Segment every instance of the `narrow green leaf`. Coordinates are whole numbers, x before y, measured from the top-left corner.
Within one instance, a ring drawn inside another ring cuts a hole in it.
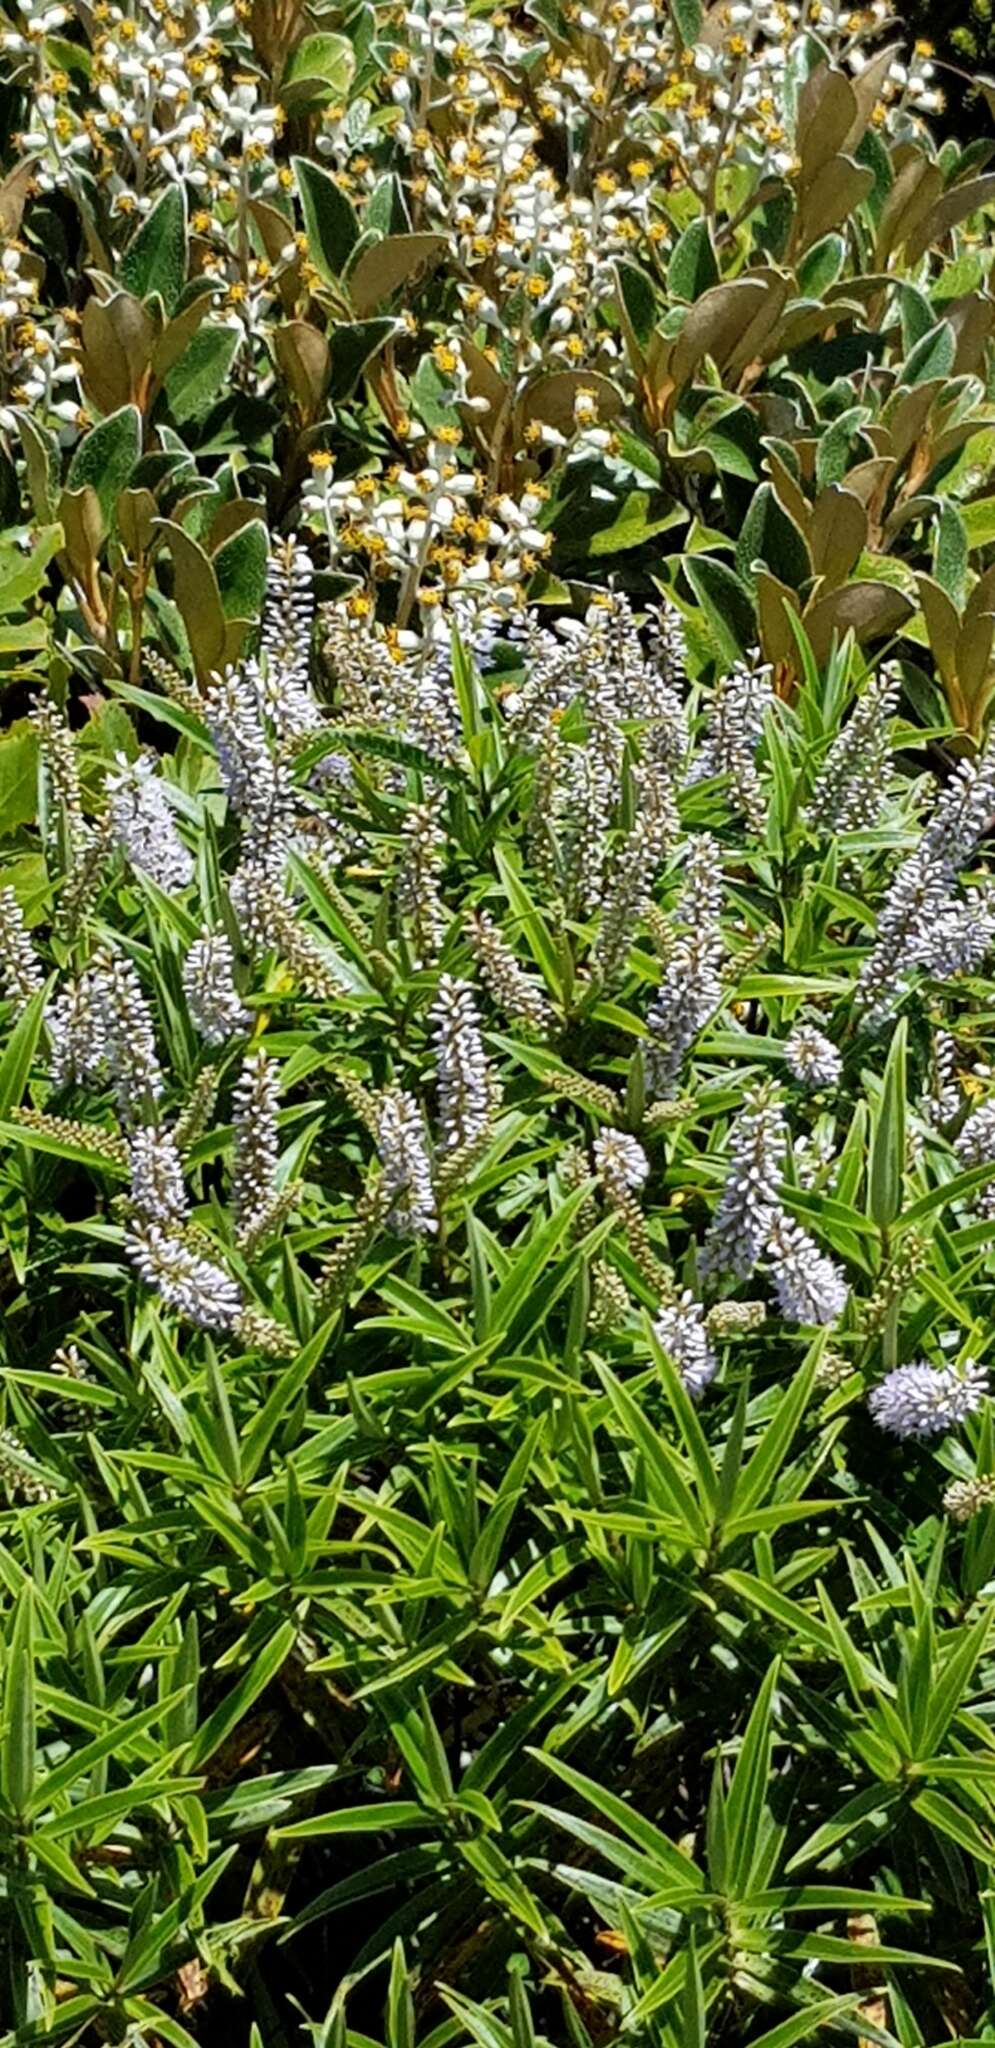
[[[0,1063],[0,1117],[8,1117],[11,1111],[20,1105],[27,1085],[35,1053],[42,1033],[45,1009],[50,992],[49,984],[30,998],[8,1038]]]
[[[201,1725],[190,1746],[187,1761],[192,1770],[202,1768],[280,1671],[296,1639],[297,1631],[295,1623],[289,1620],[282,1623],[274,1635],[250,1664],[238,1682]]]
[[[627,1440],[640,1455],[645,1465],[648,1487],[658,1501],[670,1511],[684,1530],[689,1545],[708,1548],[708,1527],[686,1479],[680,1460],[653,1427],[634,1398],[604,1363],[594,1361],[613,1409]]]
[[[884,1072],[880,1099],[872,1128],[868,1182],[868,1214],[880,1226],[888,1226],[901,1212],[906,1150],[906,1057],[907,1023],[903,1017],[895,1028]]]
[[[337,1809],[324,1814],[314,1815],[275,1831],[278,1839],[306,1839],[337,1834],[384,1832],[438,1826],[438,1819],[415,1802],[393,1800],[372,1803],[357,1807]]]
[[[36,1722],[34,1644],[34,1606],[31,1585],[25,1582],[20,1594],[7,1653],[4,1693],[4,1722],[2,1764],[2,1787],[4,1799],[11,1812],[20,1820],[26,1819],[30,1810],[35,1779]]]

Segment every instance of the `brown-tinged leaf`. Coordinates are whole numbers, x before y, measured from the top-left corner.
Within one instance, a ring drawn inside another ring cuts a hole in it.
[[[800,606],[796,593],[765,569],[758,569],[753,577],[758,623],[759,639],[764,660],[770,662],[774,668],[797,672],[798,646],[791,626],[789,614],[800,616]]]
[[[206,281],[204,289],[170,320],[156,340],[152,356],[152,372],[157,384],[161,384],[179,361],[212,306],[215,294],[213,285]]]
[[[765,465],[780,501],[804,535],[808,537],[812,508],[793,473],[775,449],[768,447],[765,452]]]
[[[84,311],[81,330],[82,378],[87,395],[105,415],[131,403],[143,410],[150,391],[150,368],[161,325],[147,306],[129,293],[118,293],[105,301],[90,298]]]
[[[726,356],[725,369],[731,379],[748,366],[763,358],[768,341],[772,336],[776,344],[783,312],[791,293],[792,279],[788,273],[768,268],[750,274],[765,286],[765,297],[754,310],[746,309],[745,325]]]
[[[276,207],[264,201],[254,200],[249,203],[249,211],[266,258],[276,273],[277,286],[284,312],[292,313],[300,295],[301,285],[301,258],[298,252],[291,261],[287,259],[286,252],[295,242],[294,223]]]
[[[946,305],[943,315],[954,330],[957,344],[952,374],[956,377],[969,374],[981,374],[985,349],[995,327],[995,305],[985,293],[979,291],[968,293]]]
[[[901,466],[910,450],[919,440],[937,396],[944,388],[943,379],[930,379],[909,389],[899,389],[883,409],[882,422],[888,433],[890,451],[897,466]]]
[[[0,182],[0,234],[12,240],[18,236],[27,199],[30,193],[36,170],[36,158],[27,158],[15,165]]]
[[[857,111],[854,125],[841,144],[842,150],[855,151],[880,97],[880,91],[896,59],[905,56],[905,45],[901,43],[889,43],[885,49],[879,49],[864,64],[864,70],[852,82]]]
[[[851,80],[856,106],[856,112],[853,125],[841,144],[844,153],[852,153],[861,139],[881,94],[881,89],[889,75],[893,63],[905,53],[902,42],[896,42],[870,57],[860,74]]]
[[[826,304],[832,304],[841,299],[856,299],[863,304],[891,288],[894,280],[884,272],[845,277],[830,287],[825,294]]]
[[[935,513],[935,501],[928,495],[901,499],[895,506],[884,523],[883,537],[888,546],[906,525],[922,520],[930,521]]]
[[[876,456],[887,458],[892,461],[890,437],[886,428],[880,420],[875,422],[866,422],[861,430],[864,438],[870,442]]]
[[[850,216],[872,188],[874,181],[873,171],[840,153],[824,164],[800,201],[796,229],[796,253],[801,253]]]
[[[866,509],[857,496],[839,484],[832,483],[824,489],[816,502],[811,519],[810,544],[815,574],[822,578],[822,594],[836,588],[850,573],[867,543],[868,521]]]
[[[181,527],[168,520],[157,520],[156,527],[172,557],[175,570],[174,596],[185,625],[198,678],[202,683],[225,665],[226,625],[217,582],[207,554]]]
[[[445,237],[432,233],[391,235],[364,250],[348,273],[347,286],[354,308],[361,317],[369,314],[404,284],[420,281],[439,260],[446,246]]]
[[[914,232],[907,234],[905,245],[906,261],[914,265],[930,246],[943,239],[953,228],[970,215],[995,202],[995,173],[989,173],[953,186],[931,208]]]
[[[875,262],[879,268],[885,268],[891,255],[897,251],[925,218],[943,190],[943,173],[918,150],[908,156],[900,168],[882,209],[875,251]]]
[[[888,636],[898,631],[915,610],[912,601],[892,585],[867,581],[852,583],[817,599],[805,616],[805,624],[816,660],[821,665],[828,659],[834,636],[840,641],[852,630],[859,645]]]
[[[842,480],[844,487],[859,499],[866,508],[870,509],[873,503],[882,499],[897,466],[892,456],[882,456],[867,460],[848,471]]]
[[[78,489],[64,490],[59,501],[58,514],[65,538],[65,550],[74,573],[81,582],[90,583],[105,535],[105,531],[98,497],[92,486],[85,485]]]
[[[639,381],[640,398],[647,423],[658,430],[668,415],[668,403],[674,391],[673,368],[674,342],[663,337],[658,330],[654,330],[649,339],[642,374]]]
[[[675,387],[680,390],[691,380],[697,367],[708,356],[722,369],[746,329],[758,316],[768,297],[770,288],[766,277],[749,277],[714,286],[692,306],[675,341],[670,369]]]
[[[236,618],[225,620],[222,666],[233,666],[237,664],[243,653],[246,643],[257,625],[257,620]]]
[[[77,489],[64,490],[59,501],[58,514],[65,538],[65,553],[72,575],[96,617],[102,621],[103,607],[100,595],[98,561],[105,534],[104,523],[98,496],[92,485],[86,484]]]
[[[775,327],[762,352],[766,361],[788,353],[828,330],[850,319],[861,316],[862,309],[856,302],[842,299],[833,303],[801,303],[787,311],[782,319]]]
[[[800,161],[798,184],[800,193],[805,194],[828,162],[844,149],[846,138],[857,123],[858,105],[852,83],[846,74],[829,63],[822,63],[809,75],[799,93],[796,127],[796,148]]]
[[[802,434],[791,443],[798,465],[803,485],[814,485],[819,439],[810,434]],[[785,421],[777,416],[776,403],[762,393],[757,393],[753,400],[753,405],[763,423],[765,433],[776,436],[784,431]]]
[[[995,618],[989,611],[964,622],[958,639],[956,670],[960,693],[973,731],[978,731],[980,723],[980,714],[991,695],[992,681],[992,645],[995,632]]]
[[[575,402],[581,392],[590,392],[595,400],[600,421],[611,420],[621,411],[622,400],[616,387],[610,379],[597,372],[565,370],[550,373],[539,378],[525,393],[520,405],[520,418],[523,426],[533,420],[538,420],[565,434],[572,432],[575,422]]]
[[[123,546],[133,560],[146,553],[151,543],[157,511],[156,501],[151,492],[143,488],[134,489],[126,488],[120,492],[116,505],[117,526]]]
[[[980,576],[971,591],[964,609],[964,617],[965,623],[971,622],[995,610],[995,564]]]
[[[245,525],[265,519],[265,508],[261,500],[235,498],[226,501],[219,507],[211,523],[209,538],[210,553],[214,553],[228,539]]]
[[[945,685],[950,686],[957,676],[957,649],[961,628],[960,616],[950,597],[934,579],[921,573],[916,579],[920,605],[924,617],[931,653]]]
[[[303,0],[252,0],[249,24],[253,53],[267,73],[274,76],[280,72],[290,50],[304,33],[306,19]]]
[[[312,421],[318,417],[331,375],[331,359],[328,341],[322,332],[307,321],[292,321],[275,328],[272,337],[273,353],[288,389],[305,421]]]
[[[81,375],[85,394],[97,412],[105,416],[132,402],[132,380],[127,356],[116,334],[106,303],[92,296],[84,311],[81,328]]]

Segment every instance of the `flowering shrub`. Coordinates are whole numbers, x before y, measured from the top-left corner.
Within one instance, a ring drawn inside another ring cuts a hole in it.
[[[743,5],[319,6],[11,3],[5,14],[7,156],[0,191],[0,649],[6,722],[0,740],[0,1360],[0,1852],[5,2048],[78,2041],[556,2048],[786,2048],[822,2039],[914,2048],[995,2040],[992,1671],[995,1469],[991,1406],[995,908],[986,850],[995,817],[993,371],[989,147],[932,140],[941,87],[928,48],[905,48],[886,12]]]

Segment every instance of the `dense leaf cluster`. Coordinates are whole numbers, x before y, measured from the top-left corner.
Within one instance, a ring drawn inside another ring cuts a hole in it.
[[[59,5],[5,8],[0,232],[0,1700],[0,2039],[6,2048],[66,2043],[422,2048],[790,2048],[822,2040],[914,2048],[995,2040],[995,1724],[992,1713],[995,908],[988,851],[995,812],[993,146],[933,139],[942,79],[883,6],[491,6]]]

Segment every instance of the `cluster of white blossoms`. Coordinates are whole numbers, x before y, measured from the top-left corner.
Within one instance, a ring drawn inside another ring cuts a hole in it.
[[[770,664],[762,663],[756,650],[749,663],[736,663],[726,676],[721,677],[712,698],[706,735],[689,768],[689,782],[696,783],[717,775],[727,777],[730,801],[743,814],[754,829],[761,829],[767,811],[756,761],[767,709],[772,697]]]
[[[252,664],[239,669],[229,668],[213,678],[205,699],[206,722],[217,750],[220,772],[228,802],[241,823],[245,858],[259,863],[276,876],[282,875],[289,847],[293,802],[289,773],[264,719],[256,666]]]
[[[131,764],[121,755],[106,785],[111,833],[114,841],[133,867],[149,875],[166,893],[184,889],[193,874],[193,859],[179,836],[164,784],[154,760],[144,754]]]
[[[313,589],[314,563],[305,546],[293,535],[273,545],[268,564],[266,599],[261,626],[261,656],[256,687],[260,705],[281,742],[291,742],[315,732],[322,724],[320,709],[311,688],[310,669],[315,606]]]
[[[68,983],[48,1009],[52,1082],[94,1088],[111,1081],[121,1122],[129,1132],[130,1198],[126,1247],[142,1279],[160,1294],[166,1305],[203,1328],[235,1329],[242,1307],[241,1289],[224,1270],[187,1239],[189,1204],[176,1134],[157,1120],[165,1082],[156,1047],[153,1019],[134,965],[117,954],[98,955],[78,981]],[[236,1144],[236,1204],[241,1210],[248,1198],[262,1200],[268,1190],[275,1131],[267,1089],[259,1104],[258,1058],[247,1063],[236,1091],[236,1122],[243,1125]]]
[[[376,618],[371,600],[362,592],[345,603],[330,608],[325,622],[323,657],[335,690],[337,707],[342,716],[419,746],[442,762],[453,763],[464,758],[458,706],[452,682],[450,649],[443,639],[435,640],[383,624]]]
[[[129,1255],[146,1286],[158,1293],[165,1305],[198,1327],[230,1331],[237,1323],[242,1307],[242,1294],[236,1282],[218,1264],[193,1250],[180,1236],[158,1224],[135,1219],[127,1239]]]
[[[895,1368],[870,1392],[869,1405],[872,1416],[882,1429],[899,1438],[937,1436],[945,1433],[978,1411],[989,1392],[988,1374],[983,1368],[968,1360],[960,1370],[953,1365],[935,1366],[925,1363],[914,1363]]]
[[[986,1474],[952,1482],[945,1491],[943,1498],[943,1508],[955,1523],[968,1523],[977,1515],[995,1503],[995,1476]]]
[[[795,68],[802,40],[816,34],[839,64],[857,78],[890,15],[882,0],[861,10],[735,3],[708,11],[697,41],[684,45],[671,14],[642,0],[616,0],[614,5],[568,7],[558,35],[546,42],[518,16],[473,16],[459,7],[410,6],[404,14],[405,42],[392,56],[391,98],[402,113],[397,135],[410,155],[416,223],[448,232],[459,255],[460,291],[466,311],[500,344],[512,377],[544,360],[583,361],[593,348],[610,362],[613,340],[596,330],[595,309],[614,263],[643,241],[663,238],[652,195],[662,181],[688,186],[709,203],[721,170],[738,163],[758,176],[789,176],[796,168]],[[918,45],[907,65],[892,60],[880,78],[874,121],[891,136],[914,132],[917,120],[940,104],[928,46]],[[565,170],[553,170],[552,135],[561,136]],[[337,159],[348,176],[348,154]]]
[[[915,974],[938,979],[969,969],[995,928],[984,882],[961,880],[995,805],[991,749],[952,773],[922,825],[919,784],[895,800],[890,765],[897,675],[861,682],[834,739],[812,747],[760,658],[703,667],[670,610],[643,616],[615,589],[550,628],[526,611],[497,636],[493,613],[463,614],[463,646],[383,623],[368,590],[317,610],[312,550],[296,537],[274,543],[259,645],[175,698],[203,729],[197,775],[179,753],[172,782],[146,754],[84,777],[70,725],[47,700],[35,709],[51,848],[115,853],[105,864],[175,894],[176,968],[167,1006],[152,1010],[148,956],[136,938],[85,937],[48,1012],[54,1087],[107,1092],[131,1178],[126,1240],[135,1269],[170,1311],[235,1338],[263,1326],[248,1300],[253,1265],[299,1195],[280,1180],[277,1097],[303,1074],[269,1019],[283,1002],[318,1005],[313,1031],[338,1044],[365,1011],[394,1016],[405,983],[403,1030],[382,1030],[368,1083],[354,1083],[369,1172],[346,1227],[339,1279],[353,1275],[379,1229],[407,1240],[413,1262],[452,1252],[446,1202],[490,1145],[516,1141],[517,1079],[501,1100],[496,1069],[509,1059],[597,1126],[579,1154],[581,1188],[589,1158],[614,1244],[594,1269],[593,1323],[610,1335],[632,1311],[629,1288],[654,1302],[656,1337],[696,1399],[716,1376],[719,1343],[754,1331],[764,1304],[717,1299],[754,1280],[784,1321],[803,1330],[840,1324],[841,1353],[874,1322],[840,1266],[847,1240],[818,1211],[844,1171],[843,1129],[877,1025]],[[846,942],[862,1003],[837,1002],[842,977],[808,966],[852,918],[845,892],[827,884],[825,927],[784,933],[771,918],[779,854],[807,883],[827,837],[866,828],[881,812],[864,918]],[[435,534],[464,529],[442,429],[430,443],[430,473],[397,479],[405,515],[387,573],[423,609],[423,577],[444,572]],[[211,1047],[190,1094],[226,1098],[227,1219],[217,1239],[187,1190],[197,1106],[170,1107],[171,1010],[194,1060]],[[902,1368],[873,1391],[872,1415],[898,1434],[927,1434],[975,1412],[984,1376],[926,1365]],[[975,1069],[973,1104],[961,1122],[954,1037],[940,1034],[922,1104],[940,1103],[954,1171],[995,1161],[995,1126]],[[0,894],[9,998],[21,1007],[42,987],[42,970],[15,896]],[[350,557],[376,532],[382,507],[360,477],[348,502]],[[798,816],[778,821],[778,738],[798,765]],[[190,852],[199,805],[211,806],[212,851],[194,863]],[[510,863],[490,835],[505,816],[520,836]],[[597,1200],[585,1188],[577,1232],[600,1228]],[[605,1025],[599,1069],[581,1071],[594,1028]],[[705,1170],[679,1186],[689,1139]],[[956,1199],[990,1212],[982,1180]],[[781,1071],[783,1087],[757,1086],[757,1070]]]
[[[857,999],[871,1020],[878,1021],[889,1013],[917,970],[942,979],[978,965],[995,937],[995,927],[986,903],[960,896],[960,873],[995,811],[995,745],[990,738],[976,761],[961,761],[940,795],[915,847],[900,866],[879,914],[874,947],[861,969]]]
[[[446,851],[446,836],[436,809],[430,804],[410,805],[405,815],[397,880],[398,908],[409,930],[413,965],[419,967],[431,963],[438,955],[449,921],[440,891],[440,880]]]
[[[953,1138],[953,1150],[962,1169],[987,1168],[993,1169],[993,1179],[978,1186],[974,1198],[974,1205],[981,1216],[988,1218],[995,1217],[995,1100],[989,1099],[979,1103],[970,1111]]]
[[[649,1163],[645,1151],[634,1137],[617,1129],[609,1127],[600,1132],[595,1139],[593,1149],[595,1167],[609,1202],[618,1201],[628,1192],[642,1187],[649,1175]]]
[[[718,1368],[718,1359],[712,1342],[705,1307],[686,1289],[679,1299],[662,1307],[654,1323],[654,1331],[659,1343],[677,1368],[686,1388],[693,1398],[698,1399],[714,1378]]]
[[[393,1088],[384,1092],[377,1119],[377,1146],[383,1169],[384,1191],[391,1204],[387,1217],[388,1225],[401,1236],[422,1237],[436,1233],[439,1226],[432,1176],[432,1166],[424,1120],[415,1098],[405,1089]]]
[[[296,815],[290,760],[294,748],[321,719],[306,677],[313,611],[308,555],[287,545],[273,566],[261,657],[215,677],[198,702],[217,751],[217,776],[238,826],[241,865],[232,879],[231,904],[242,924],[209,926],[185,948],[180,979],[192,1026],[208,1046],[226,1048],[246,1034],[253,1019],[238,990],[241,956],[275,943],[274,932],[289,931],[296,966],[313,973],[316,956],[295,924],[284,875]],[[245,1302],[241,1288],[190,1221],[178,1132],[159,1121],[165,1082],[153,1016],[136,963],[121,950],[103,947],[76,977],[65,981],[47,1009],[53,1084],[91,1090],[111,1085],[119,1118],[127,1130],[131,1179],[127,1246],[139,1274],[170,1308],[201,1327],[248,1333],[263,1349],[284,1346],[287,1333]],[[69,732],[45,703],[36,715],[53,804],[82,850],[118,849],[136,873],[150,877],[164,892],[187,892],[194,881],[194,862],[178,832],[167,786],[151,757],[117,758],[102,789],[104,842],[84,816],[76,759]],[[234,1131],[231,1202],[238,1249],[250,1254],[286,1207],[285,1191],[277,1187],[279,1069],[258,1046],[244,1057],[231,1095]],[[7,975],[22,1002],[42,983],[23,922],[9,893],[0,897],[0,922],[8,922]],[[208,1067],[193,1090],[185,1143],[216,1092],[216,1076]]]
[[[46,38],[70,17],[63,7],[48,7],[40,17],[28,0],[18,0],[22,23],[2,39],[13,67],[34,71],[33,119],[21,139],[23,150],[36,160],[36,176],[43,189],[71,188],[85,169],[108,189],[113,210],[126,215],[146,213],[164,183],[182,183],[204,205],[231,204],[279,188],[273,149],[284,123],[281,108],[265,103],[258,77],[237,67],[241,45],[239,5],[179,7],[170,0],[139,0],[127,11],[113,0],[99,0],[93,14],[89,91],[84,103],[73,89],[73,76],[53,57]],[[50,24],[39,36],[41,18]]]
[[[44,984],[41,968],[29,935],[22,910],[14,891],[10,886],[0,887],[0,991],[18,1013]]]
[[[445,974],[440,977],[432,1015],[442,1149],[452,1152],[473,1148],[488,1131],[494,1111],[494,1084],[481,1033],[479,1013],[471,985]]]
[[[688,845],[682,891],[675,909],[671,929],[667,932],[664,976],[649,1009],[647,1020],[652,1038],[647,1064],[649,1081],[655,1092],[666,1094],[675,1082],[687,1051],[720,1003],[722,994],[721,970],[724,952],[721,918],[723,899],[721,851],[710,833],[697,834]]]
[[[5,237],[0,255],[0,323],[8,328],[14,323],[23,321],[37,300],[41,280],[38,261],[22,242],[13,237]]]
[[[705,1273],[745,1279],[763,1262],[767,1262],[782,1314],[788,1321],[805,1325],[828,1325],[836,1322],[846,1307],[850,1290],[841,1272],[785,1209],[781,1190],[785,1167],[787,1131],[781,1107],[771,1091],[759,1088],[751,1093],[730,1134],[730,1165],[700,1263]]]
[[[132,1134],[129,1146],[132,1209],[138,1217],[168,1229],[184,1222],[188,1214],[188,1203],[184,1183],[182,1163],[173,1133],[164,1126],[143,1125]]]
[[[603,980],[616,976],[678,829],[677,788],[687,740],[683,709],[673,682],[668,653],[659,635],[643,637],[625,596],[607,591],[590,604],[583,620],[567,619],[553,632],[526,623],[521,632],[525,678],[503,698],[511,736],[534,760],[531,836],[534,858],[560,892],[566,916],[601,913],[597,968]],[[631,720],[640,733],[638,759],[626,777],[626,725]],[[572,703],[579,708],[584,723],[568,735],[563,716]],[[619,833],[626,809],[632,813]]]
[[[785,1043],[784,1052],[785,1062],[793,1078],[803,1087],[813,1089],[833,1086],[839,1079],[842,1069],[842,1061],[838,1050],[827,1037],[812,1024],[800,1023],[794,1027]]]
[[[40,301],[46,266],[42,254],[0,224],[0,430],[12,435],[17,429],[19,407],[48,420],[59,439],[72,440],[83,420],[79,387],[79,366],[70,354],[71,330],[62,312],[42,309]]]
[[[183,965],[183,986],[192,1023],[208,1045],[220,1045],[249,1027],[250,1016],[239,996],[235,980],[235,961],[231,941],[224,932],[207,930],[189,946]]]
[[[806,814],[814,829],[835,834],[875,825],[886,799],[889,758],[889,725],[897,709],[901,686],[900,674],[894,664],[884,664],[878,674],[871,678],[858,698],[851,715],[835,739],[822,764]]]
[[[156,1043],[154,1023],[135,965],[117,951],[98,954],[81,977],[67,983],[50,1005],[48,1013],[52,1046],[51,1075],[57,1086],[72,1081],[86,1086],[107,1078],[112,1084],[119,1113],[126,1126],[146,1121],[163,1092],[164,1078]]]
[[[277,1106],[279,1098],[279,1069],[263,1050],[258,1048],[247,1054],[233,1096],[234,1158],[232,1181],[232,1204],[240,1236],[257,1229],[275,1195],[279,1148],[277,1124]]]
[[[548,553],[553,537],[538,524],[548,492],[536,482],[515,497],[490,491],[482,471],[461,466],[456,456],[463,437],[459,426],[443,426],[422,439],[413,423],[409,429],[410,465],[392,464],[382,475],[366,472],[340,480],[321,451],[312,457],[311,477],[303,498],[304,517],[327,538],[332,566],[360,571],[371,592],[386,579],[398,585],[397,631],[410,633],[412,617],[429,639],[450,634],[454,609],[460,604],[504,612],[521,610],[526,585]],[[447,364],[451,351],[442,345],[435,351]]]
[[[482,909],[468,918],[468,935],[479,966],[481,977],[496,1005],[510,1021],[518,1021],[536,1033],[550,1028],[553,1021],[551,1008],[533,980],[525,973],[514,952],[488,913]]]

